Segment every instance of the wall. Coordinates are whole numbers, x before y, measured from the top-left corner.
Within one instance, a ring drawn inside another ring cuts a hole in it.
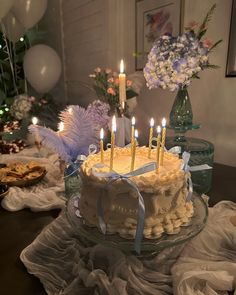
[[[45,14],[39,24],[40,29],[46,32],[45,38],[43,43],[46,44],[56,50],[60,57],[62,62],[62,74],[58,82],[55,87],[50,92],[53,96],[56,101],[62,104],[66,104],[66,96],[64,78],[64,73],[63,50],[62,36],[61,23],[62,19],[61,17],[60,0],[49,0],[47,8]]]

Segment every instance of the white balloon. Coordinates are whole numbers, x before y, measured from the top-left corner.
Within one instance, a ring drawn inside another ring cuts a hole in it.
[[[41,19],[45,12],[47,7],[47,0],[16,0],[12,8],[12,10],[15,15],[21,23],[26,29],[28,29],[34,26]]]
[[[5,16],[6,16],[9,11],[13,5],[15,1],[16,0],[0,0],[0,19],[1,19]]]
[[[40,44],[32,47],[26,52],[23,63],[24,72],[27,80],[36,91],[40,93],[45,93],[52,89],[56,84],[60,77],[62,68],[61,62],[60,58],[55,50],[46,45]]]
[[[5,18],[3,19],[3,23],[5,27],[5,32],[7,39],[15,43],[16,42],[24,35],[25,29],[13,14],[14,13],[9,12]]]

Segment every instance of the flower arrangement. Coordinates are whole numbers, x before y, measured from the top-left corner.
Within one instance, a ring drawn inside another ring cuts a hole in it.
[[[88,76],[93,79],[93,88],[99,98],[109,104],[110,108],[110,112],[111,114],[116,113],[120,115],[119,92],[119,80],[118,75],[116,72],[112,72],[111,69],[102,69],[98,67],[97,67],[92,74]],[[126,85],[126,98],[129,99],[138,95],[137,94],[132,88],[132,85],[133,81],[128,79],[127,78]]]
[[[155,41],[153,46],[148,56],[148,60],[144,70],[144,75],[149,89],[157,88],[168,89],[171,91],[177,90],[188,86],[193,78],[199,78],[198,74],[201,71],[208,68],[216,68],[218,67],[209,63],[209,56],[212,51],[222,40],[218,40],[214,45],[209,39],[201,40],[207,31],[207,25],[216,7],[215,3],[208,12],[202,23],[198,28],[198,23],[192,22],[185,28],[186,32],[179,36],[175,37],[171,35],[164,35]]]
[[[59,117],[63,125],[63,129],[56,132],[49,128],[36,125],[29,125],[29,131],[40,138],[41,144],[55,151],[59,155],[60,159],[68,163],[75,161],[80,154],[87,155],[89,151],[88,150],[90,145],[93,144],[97,145],[99,141],[99,132],[101,128],[107,129],[109,117],[108,114],[109,108],[106,103],[99,101],[95,101],[89,105],[87,109],[75,105],[69,106],[63,111],[61,112]]]

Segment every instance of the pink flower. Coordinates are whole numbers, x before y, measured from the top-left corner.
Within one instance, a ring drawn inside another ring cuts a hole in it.
[[[131,86],[133,82],[131,80],[127,80],[126,85],[127,83],[127,87],[130,87]]]
[[[119,78],[116,78],[114,82],[116,85],[119,85]]]
[[[108,93],[112,95],[115,96],[116,93],[113,88],[109,87],[107,90],[107,94]]]
[[[207,38],[203,40],[203,43],[204,47],[208,48],[209,49],[213,46],[213,42],[208,38]]]
[[[111,73],[111,69],[107,68],[105,70],[106,75],[107,74]]]
[[[43,104],[47,104],[49,102],[47,100],[43,99],[41,99],[41,103]]]
[[[96,73],[100,73],[101,72],[101,68],[99,67],[98,67],[94,69],[95,74]]]
[[[186,29],[190,30],[193,30],[197,28],[198,24],[196,21],[191,21],[187,24]]]
[[[111,77],[107,80],[108,82],[109,83],[114,83],[114,79],[115,78]]]
[[[91,78],[95,78],[97,76],[94,74],[90,74],[89,77]]]
[[[36,98],[33,96],[32,96],[28,99],[32,102],[35,102]]]

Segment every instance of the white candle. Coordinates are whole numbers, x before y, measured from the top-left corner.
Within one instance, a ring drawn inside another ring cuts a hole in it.
[[[39,129],[35,128],[35,141],[36,143],[40,143],[40,136],[39,135],[38,130]],[[32,123],[35,127],[38,123],[38,118],[36,117],[32,117]]]
[[[62,132],[64,129],[64,123],[62,122],[60,122],[58,126],[58,132]]]
[[[126,74],[124,72],[124,62],[125,61],[121,60],[120,65],[119,83],[119,101],[121,106],[123,106],[126,100]]]

